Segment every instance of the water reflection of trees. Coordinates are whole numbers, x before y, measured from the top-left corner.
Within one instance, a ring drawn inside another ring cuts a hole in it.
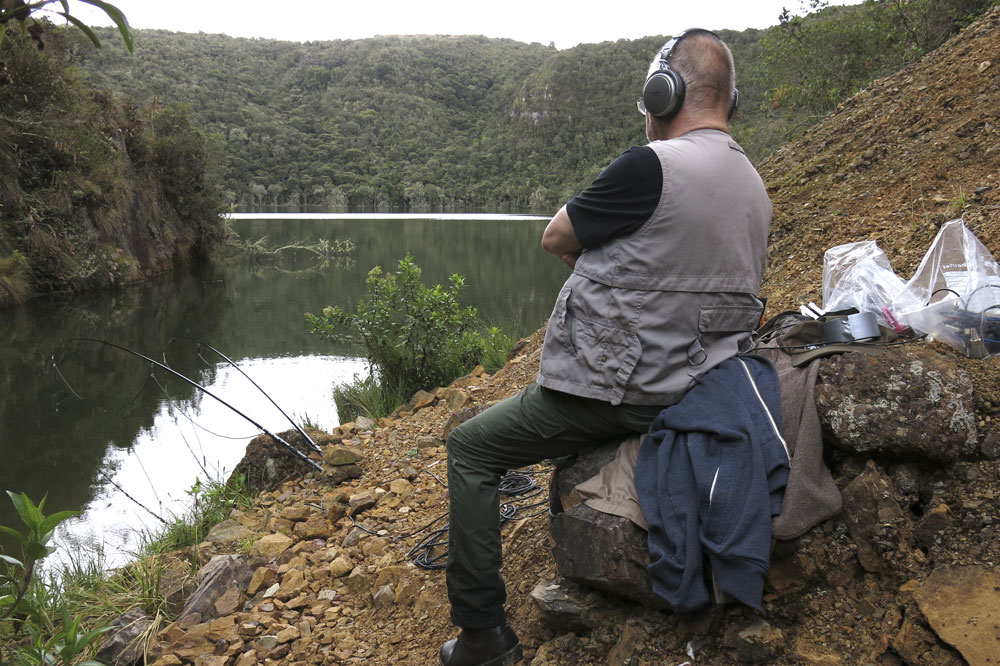
[[[175,275],[118,292],[99,292],[37,302],[5,312],[0,322],[0,337],[7,343],[0,347],[0,387],[4,395],[0,408],[0,488],[24,492],[36,500],[48,493],[48,510],[75,509],[88,504],[108,446],[128,449],[142,432],[150,429],[165,395],[152,379],[150,364],[124,352],[79,338],[105,339],[155,358],[164,352],[171,337],[187,333],[186,312],[203,282],[188,273],[200,269],[191,266]],[[209,383],[215,371],[194,358],[178,356],[172,361],[177,371]],[[222,319],[218,308],[203,308],[196,319],[200,334],[211,337]],[[174,381],[168,386],[173,399],[197,405],[201,398],[193,387]],[[0,525],[14,520],[9,508],[0,502]]]

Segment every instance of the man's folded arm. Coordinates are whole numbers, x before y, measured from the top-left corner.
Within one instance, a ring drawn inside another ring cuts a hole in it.
[[[565,205],[564,205],[548,223],[543,233],[541,243],[544,250],[558,257],[572,268],[583,249],[577,237]]]

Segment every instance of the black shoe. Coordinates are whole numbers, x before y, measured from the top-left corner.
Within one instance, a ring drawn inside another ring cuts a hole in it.
[[[458,638],[445,642],[440,651],[440,666],[509,666],[521,660],[522,650],[518,638],[508,624],[486,629],[463,629]]]

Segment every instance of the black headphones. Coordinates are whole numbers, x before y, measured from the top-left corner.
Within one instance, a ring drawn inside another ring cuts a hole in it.
[[[684,31],[665,44],[658,57],[651,65],[642,92],[642,101],[647,113],[662,119],[669,119],[679,111],[684,101],[686,88],[684,80],[669,64],[669,58],[676,46],[688,33],[695,32],[715,34],[701,29]],[[731,104],[727,114],[727,121],[731,120],[739,107],[740,101],[739,91],[734,88]]]

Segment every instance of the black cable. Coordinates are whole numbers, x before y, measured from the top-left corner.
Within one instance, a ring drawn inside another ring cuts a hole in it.
[[[433,554],[434,548],[442,545],[447,546],[448,541],[441,538],[448,530],[449,526],[447,524],[445,527],[433,532],[423,540],[417,544],[407,553],[406,557],[412,557],[417,553],[413,560],[416,565],[425,569],[443,569],[446,565],[446,560],[448,552],[446,548],[437,555]]]
[[[528,474],[521,472],[508,471],[500,480],[498,487],[501,494],[514,495],[519,495],[527,492],[537,487],[534,481]]]
[[[445,488],[449,487],[446,482],[445,482],[432,472],[428,469],[420,470],[426,473],[436,480],[436,481]]]
[[[930,304],[930,300],[933,299],[936,294],[943,291],[951,292],[957,299],[961,300],[962,296],[956,291],[952,289],[945,287],[937,289],[932,292],[928,299],[928,304]]]

